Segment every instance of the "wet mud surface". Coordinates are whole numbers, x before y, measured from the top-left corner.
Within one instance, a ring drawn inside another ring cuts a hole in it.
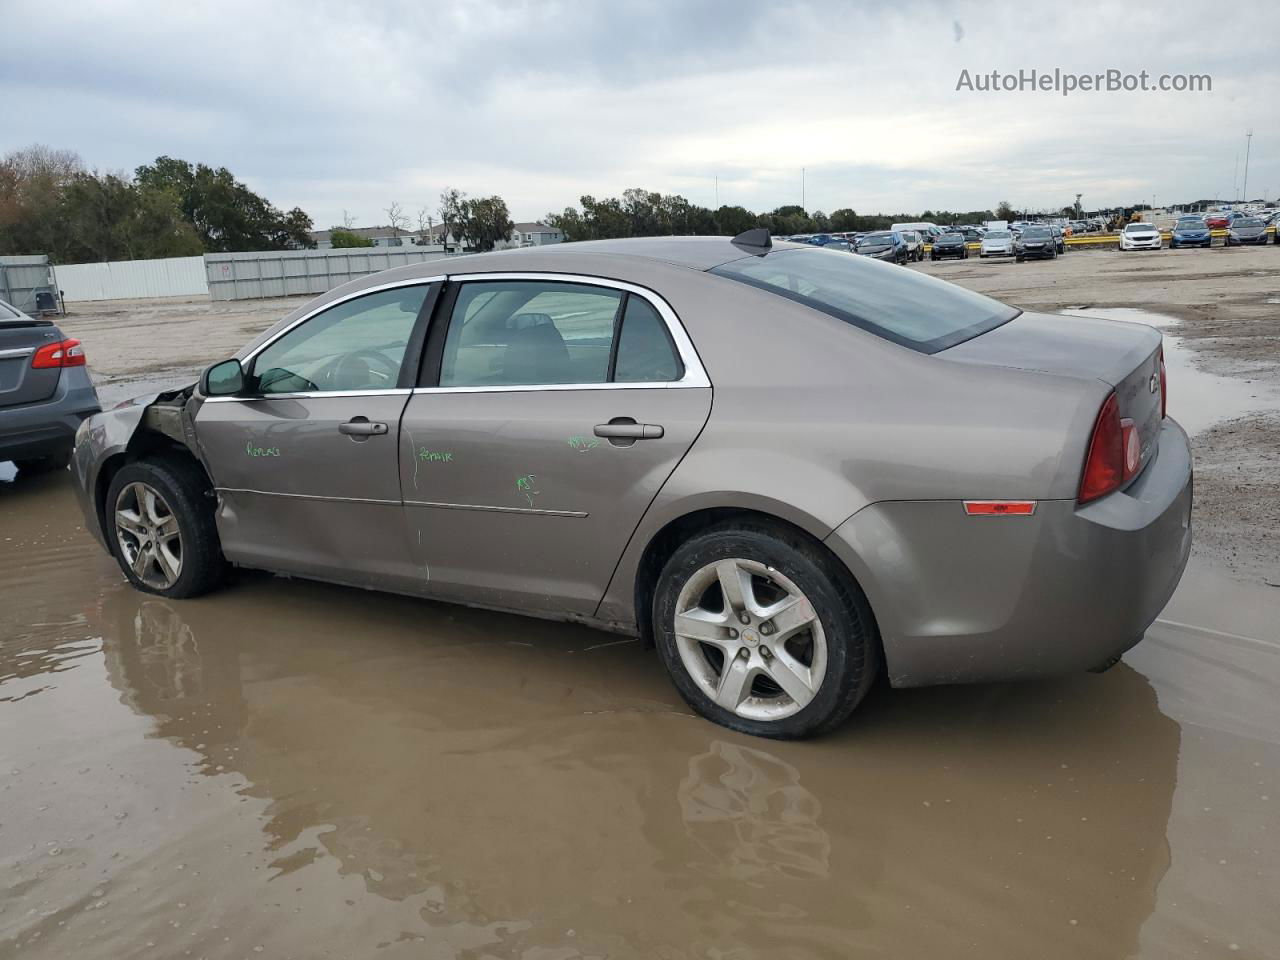
[[[82,530],[67,477],[6,477],[0,504],[0,956],[45,957],[899,957],[1270,957],[1280,936],[1273,894],[1280,884],[1280,590],[1234,582],[1195,564],[1162,619],[1113,671],[1050,682],[909,691],[877,690],[840,733],[812,743],[776,743],[741,737],[688,715],[648,649],[590,630],[261,575],[249,575],[203,599],[172,603],[135,592]]]

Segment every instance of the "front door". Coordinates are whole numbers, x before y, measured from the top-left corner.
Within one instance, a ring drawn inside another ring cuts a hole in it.
[[[425,374],[430,385],[415,391],[403,416],[401,478],[411,550],[420,566],[424,592],[446,599],[533,612],[594,613],[622,552],[648,506],[707,421],[712,390],[675,316],[653,295],[607,281],[569,282],[525,278],[472,280],[449,288],[431,338]]]
[[[417,367],[415,331],[424,323],[430,285],[420,281],[359,295],[327,307],[284,332],[246,361],[245,395],[207,399],[196,415],[196,433],[218,495],[217,524],[225,556],[247,566],[396,590],[417,580],[405,533],[399,483],[398,432],[403,413]]]

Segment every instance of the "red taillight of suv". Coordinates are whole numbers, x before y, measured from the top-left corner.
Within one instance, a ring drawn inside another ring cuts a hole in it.
[[[1078,495],[1078,502],[1085,503],[1103,496],[1117,489],[1137,472],[1141,461],[1141,446],[1135,423],[1132,419],[1120,417],[1118,399],[1113,391],[1104,403],[1094,424]]]
[[[33,368],[39,369],[82,366],[86,364],[86,358],[79,339],[67,339],[44,345],[34,352],[31,364]]]

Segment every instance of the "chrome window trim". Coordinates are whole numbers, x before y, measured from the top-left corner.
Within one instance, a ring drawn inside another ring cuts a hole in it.
[[[242,402],[260,402],[264,401],[308,399],[408,395],[414,392],[413,388],[388,388],[388,389],[341,391],[316,391],[257,395],[244,397],[236,396],[216,396],[203,398],[203,403]]]
[[[400,287],[430,284],[447,280],[445,274],[431,277],[422,277],[389,282],[360,289],[342,297],[327,302],[303,315],[265,341],[240,360],[242,367],[246,367],[261,352],[297,327],[321,313],[341,304],[366,295]]]
[[[709,388],[711,384],[700,358],[682,323],[666,300],[653,290],[625,281],[579,274],[521,271],[440,275],[394,281],[364,288],[328,302],[309,311],[256,347],[240,360],[242,367],[248,367],[258,354],[297,327],[330,308],[366,295],[400,287],[446,282],[494,281],[517,280],[574,283],[624,291],[643,297],[657,312],[664,321],[684,367],[684,374],[679,380],[630,382],[545,384],[541,385],[496,385],[400,388],[357,391],[314,391],[247,396],[225,396],[203,397],[205,403],[239,402],[258,402],[266,400],[308,399],[442,393],[488,393],[581,390]]]
[[[682,323],[669,304],[653,290],[625,281],[579,274],[522,271],[507,272],[452,274],[446,278],[451,282],[496,281],[524,281],[572,283],[624,291],[642,297],[653,306],[665,324],[684,367],[681,379],[670,381],[505,385],[493,385],[416,387],[413,393],[474,393],[561,390],[710,388],[711,384],[698,354]]]

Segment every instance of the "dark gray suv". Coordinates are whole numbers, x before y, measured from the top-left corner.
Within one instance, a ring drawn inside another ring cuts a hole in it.
[[[69,463],[77,429],[83,420],[102,409],[87,371],[85,355],[78,340],[68,338],[49,320],[33,318],[0,300],[0,461],[13,460],[20,471],[63,468]]]

